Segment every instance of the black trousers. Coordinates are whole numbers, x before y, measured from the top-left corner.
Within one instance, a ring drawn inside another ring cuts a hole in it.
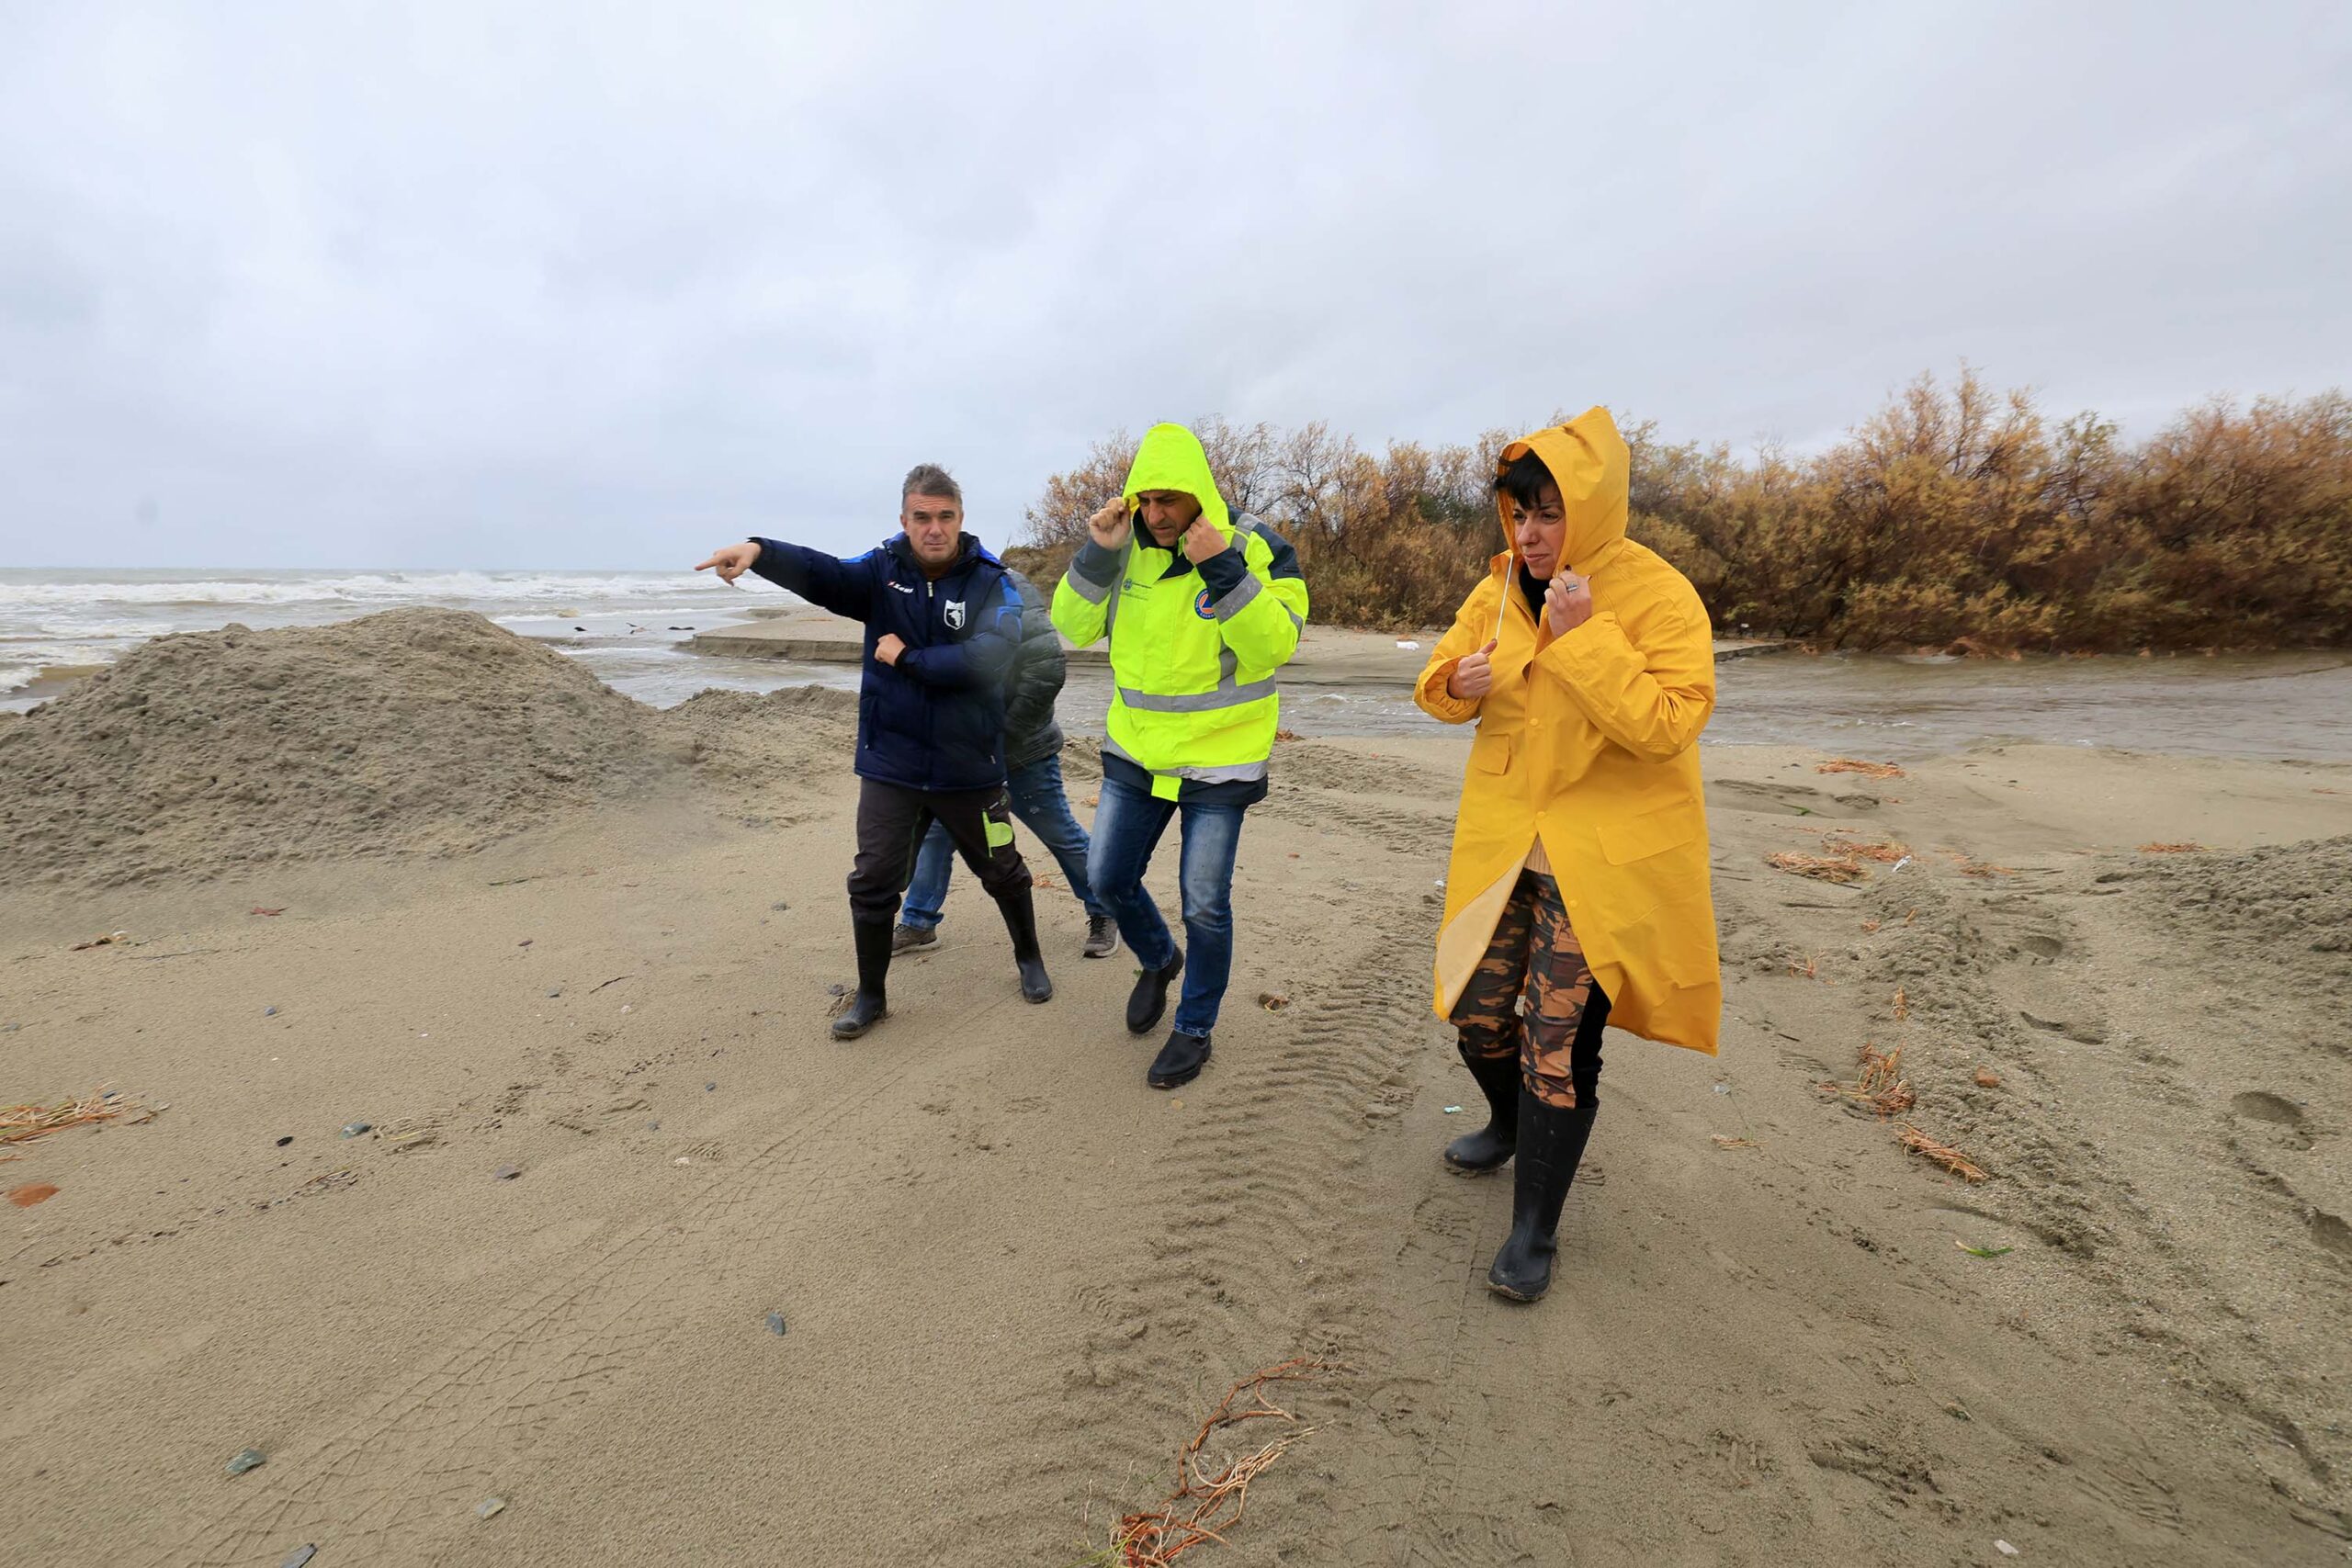
[[[970,791],[921,791],[863,779],[858,808],[856,852],[847,886],[854,921],[894,921],[911,873],[918,845],[934,819],[943,826],[966,863],[993,898],[1002,898],[1031,886],[1032,876],[1014,846],[1009,795],[1002,784]]]

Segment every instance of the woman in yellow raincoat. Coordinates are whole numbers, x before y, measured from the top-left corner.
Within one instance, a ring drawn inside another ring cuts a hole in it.
[[[1715,1053],[1721,994],[1697,739],[1715,699],[1711,621],[1691,584],[1661,557],[1626,537],[1629,453],[1607,410],[1596,407],[1567,424],[1537,432],[1504,448],[1495,486],[1506,542],[1420,675],[1415,700],[1435,718],[1476,724],[1455,831],[1435,966],[1435,1011],[1457,1027],[1461,1052],[1491,1108],[1488,1126],[1449,1144],[1444,1158],[1462,1172],[1491,1171],[1516,1156],[1512,1230],[1490,1268],[1488,1287],[1511,1299],[1535,1301],[1548,1287],[1559,1213],[1591,1131],[1604,1023],[1663,1043]]]

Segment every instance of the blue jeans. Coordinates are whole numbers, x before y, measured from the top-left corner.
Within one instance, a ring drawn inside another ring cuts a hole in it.
[[[1092,917],[1110,913],[1091,891],[1089,876],[1089,838],[1072,815],[1065,792],[1057,754],[1012,770],[1007,780],[1012,814],[1039,838],[1062,869],[1071,891]],[[899,915],[900,923],[920,930],[932,930],[940,923],[955,860],[954,845],[943,826],[934,822],[922,843]]]
[[[1102,784],[1090,864],[1093,886],[1115,917],[1123,937],[1144,967],[1162,967],[1175,957],[1177,944],[1141,878],[1170,820],[1182,815],[1181,888],[1189,950],[1173,1027],[1183,1032],[1205,1035],[1213,1030],[1228,980],[1232,953],[1231,883],[1245,807],[1178,804],[1105,776]]]

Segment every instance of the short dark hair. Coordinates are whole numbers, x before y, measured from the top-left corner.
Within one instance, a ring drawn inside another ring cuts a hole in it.
[[[1542,489],[1556,482],[1551,472],[1532,448],[1506,463],[1499,471],[1494,484],[1494,491],[1531,511],[1539,506]]]
[[[902,506],[909,498],[918,495],[954,500],[960,508],[964,500],[958,484],[943,467],[928,463],[917,465],[908,472],[902,483]]]

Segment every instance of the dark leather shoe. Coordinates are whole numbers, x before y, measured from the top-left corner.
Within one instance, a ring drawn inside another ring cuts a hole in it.
[[[1180,948],[1172,959],[1161,968],[1141,970],[1131,993],[1126,1010],[1126,1027],[1132,1034],[1147,1034],[1155,1028],[1165,1012],[1167,989],[1181,976],[1185,957]]]
[[[936,946],[939,941],[935,928],[924,928],[900,923],[894,931],[891,951],[895,953]]]
[[[1181,1031],[1173,1031],[1153,1063],[1148,1074],[1148,1083],[1153,1088],[1166,1089],[1177,1088],[1196,1078],[1212,1052],[1212,1036],[1205,1034],[1193,1034]]]

